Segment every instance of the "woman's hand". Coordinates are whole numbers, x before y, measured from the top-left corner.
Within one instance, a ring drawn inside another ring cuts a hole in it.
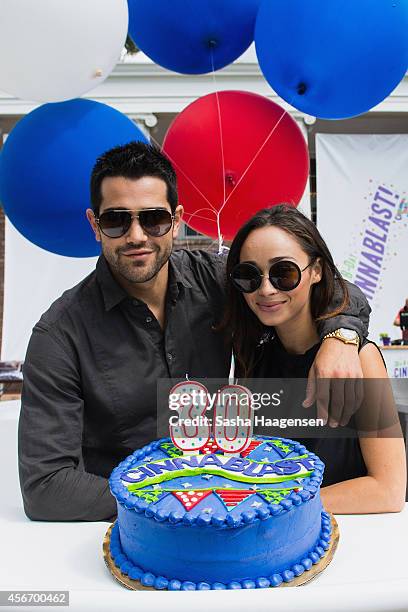
[[[302,406],[309,407],[317,402],[317,417],[322,419],[332,427],[347,425],[352,415],[357,411],[361,404],[363,396],[363,373],[357,346],[346,344],[335,338],[327,338],[323,342],[309,371],[306,396]]]

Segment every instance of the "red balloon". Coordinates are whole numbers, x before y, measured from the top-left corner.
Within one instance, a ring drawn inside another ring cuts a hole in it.
[[[163,145],[163,151],[173,164],[177,173],[180,201],[185,209],[185,221],[192,228],[211,237],[218,237],[217,215],[221,234],[226,239],[232,239],[242,224],[260,209],[282,203],[298,204],[304,192],[309,170],[309,158],[305,139],[294,119],[277,104],[260,95],[237,91],[223,91],[204,96],[193,102],[177,116],[168,129]]]

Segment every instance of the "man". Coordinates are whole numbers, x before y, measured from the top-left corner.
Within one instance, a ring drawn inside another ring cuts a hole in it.
[[[230,365],[230,345],[213,328],[222,315],[224,299],[224,267],[222,258],[202,252],[172,252],[173,242],[179,231],[183,208],[178,202],[175,173],[168,159],[150,145],[132,143],[108,152],[97,161],[91,177],[91,209],[87,209],[87,217],[102,248],[95,272],[60,297],[41,318],[33,330],[26,357],[19,434],[19,461],[21,485],[26,515],[35,520],[105,520],[116,513],[116,505],[109,491],[107,478],[115,465],[135,449],[156,437],[156,386],[159,378],[227,377]],[[361,376],[357,349],[334,338],[325,340],[314,365],[316,374],[322,376],[356,377]],[[369,311],[360,291],[352,286],[352,316],[340,316],[321,326],[322,335],[341,327],[355,329],[363,336]]]
[[[408,346],[408,297],[406,299],[404,307],[399,310],[396,316],[394,321],[394,325],[401,328],[403,344]]]

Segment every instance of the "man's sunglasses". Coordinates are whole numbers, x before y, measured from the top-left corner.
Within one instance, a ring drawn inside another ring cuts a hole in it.
[[[268,275],[270,283],[277,289],[281,291],[290,291],[296,288],[300,283],[303,271],[311,265],[311,261],[302,271],[297,264],[288,260],[281,260],[271,265]],[[245,293],[251,293],[259,289],[262,283],[262,278],[265,276],[257,266],[250,262],[243,262],[236,265],[233,269],[230,275],[231,280],[235,288],[239,291]]]
[[[150,209],[143,209],[137,212],[121,209],[117,209],[109,210],[101,214],[100,217],[95,217],[96,222],[101,232],[106,236],[110,238],[119,238],[126,234],[130,228],[133,219],[137,218],[141,227],[146,234],[155,237],[159,237],[168,233],[172,227],[173,223],[174,217],[168,210],[159,208],[154,208]]]

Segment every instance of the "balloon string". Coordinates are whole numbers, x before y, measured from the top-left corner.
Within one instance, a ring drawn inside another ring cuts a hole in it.
[[[213,47],[211,47],[210,50],[212,70],[212,74],[214,86],[217,108],[218,121],[220,140],[221,151],[222,167],[222,177],[223,197],[222,204],[216,215],[218,242],[218,254],[223,253],[223,237],[221,233],[220,220],[220,213],[226,202],[226,192],[225,169],[224,144],[223,139],[222,123],[219,96],[217,86],[215,70]]]
[[[205,195],[201,191],[195,183],[182,169],[173,158],[169,155],[167,151],[164,151],[165,154],[171,162],[194,188],[196,189],[203,199],[207,202],[211,210],[216,216],[217,212]],[[150,134],[150,138],[153,142],[162,151],[162,147],[158,141]]]
[[[269,140],[276,130],[286,114],[286,110],[283,110],[282,114],[274,126],[271,130],[261,146],[258,150],[240,178],[224,202],[222,206],[218,212],[218,216],[220,214],[230,198],[238,187],[241,182],[244,178]]]
[[[207,208],[201,208],[199,209],[198,209],[192,213],[190,213],[184,212],[184,216],[186,216],[190,218],[194,217],[211,222],[214,220],[212,219],[210,219],[201,215],[196,214],[201,211],[206,211],[210,210],[211,213],[213,211]]]
[[[204,217],[198,214],[196,214],[200,212],[210,210],[207,208],[202,208],[198,209],[192,213],[186,213],[185,211],[184,215],[188,217],[190,222],[193,217],[204,220],[211,223],[213,222],[213,219],[208,219],[208,217]],[[205,250],[206,250],[211,253],[213,245],[216,241],[214,239],[208,246]],[[187,249],[190,250],[190,242],[187,235],[185,236]]]
[[[210,224],[214,220],[209,218],[196,214],[202,211],[208,211],[216,216],[217,212],[214,208],[209,200],[202,193],[193,180],[189,178],[187,174],[182,170],[174,159],[166,152],[164,152],[173,165],[178,168],[178,169],[189,182],[200,194],[205,201],[209,204],[209,208],[201,208],[193,213],[184,213],[185,216],[188,216],[190,221],[194,217],[210,222]],[[150,138],[153,143],[162,151],[162,147],[158,141],[150,134]],[[190,247],[188,237],[186,237],[187,247],[190,251]],[[213,243],[209,246],[211,247]]]

